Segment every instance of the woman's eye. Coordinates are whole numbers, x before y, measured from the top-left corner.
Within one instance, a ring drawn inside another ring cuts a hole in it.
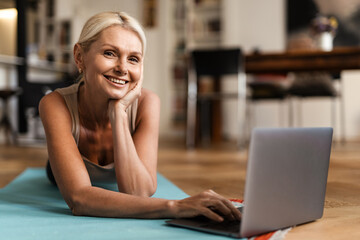
[[[112,51],[105,51],[104,54],[106,56],[113,57],[117,55]]]
[[[136,57],[131,57],[130,56],[129,61],[137,63],[139,62],[139,59]]]

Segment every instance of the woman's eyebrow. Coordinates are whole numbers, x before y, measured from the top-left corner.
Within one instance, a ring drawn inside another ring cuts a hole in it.
[[[101,46],[105,47],[103,46],[109,46],[115,49],[119,52],[120,52],[120,49],[114,45],[106,43],[105,43]],[[131,51],[130,54],[133,55],[138,55],[142,56],[142,52],[136,51]]]

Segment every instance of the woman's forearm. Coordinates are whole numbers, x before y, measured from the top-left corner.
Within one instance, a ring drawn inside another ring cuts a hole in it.
[[[210,190],[205,191],[197,195],[180,200],[170,200],[155,198],[136,196],[128,194],[116,192],[95,187],[89,186],[75,191],[65,199],[74,215],[87,216],[108,217],[152,219],[167,218],[183,218],[194,217],[199,215],[203,215],[215,221],[223,221],[224,218],[218,215],[219,213],[229,219],[233,220],[235,219],[240,220],[241,216],[240,212],[232,205],[230,201]]]
[[[156,191],[156,182],[150,172],[140,158],[129,130],[127,115],[124,111],[119,111],[111,121],[114,145],[114,161],[118,187],[120,192],[141,196],[151,196]]]
[[[154,198],[136,196],[112,191],[94,187],[87,187],[77,191],[67,202],[74,215],[83,215],[90,216],[109,217],[132,218],[170,218],[175,217],[173,200],[169,200]]]

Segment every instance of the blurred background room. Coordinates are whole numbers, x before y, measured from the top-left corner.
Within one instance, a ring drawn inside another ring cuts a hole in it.
[[[336,1],[314,0],[303,1],[287,0],[274,0],[270,1],[256,0],[248,1],[226,0],[105,0],[101,1],[85,0],[72,1],[66,0],[0,0],[0,89],[12,91],[9,96],[4,97],[1,103],[2,115],[7,114],[17,140],[21,144],[44,143],[44,133],[38,116],[37,105],[42,96],[58,87],[69,85],[77,77],[72,56],[72,48],[78,37],[82,26],[88,17],[100,11],[117,10],[128,12],[143,23],[148,40],[148,47],[145,60],[144,87],[152,90],[160,96],[162,104],[160,139],[170,139],[185,145],[187,109],[187,83],[189,52],[194,49],[241,48],[244,55],[256,53],[282,52],[288,49],[320,48],[314,29],[314,19],[322,17],[334,20],[331,32],[331,47],[346,46],[356,46],[360,45],[359,20],[359,0]],[[335,101],[325,97],[304,99],[300,98],[285,99],[268,99],[251,104],[252,108],[241,115],[246,126],[240,125],[237,119],[237,99],[232,99],[225,101],[210,101],[208,108],[203,105],[198,110],[196,134],[197,143],[206,146],[213,143],[235,141],[240,133],[246,138],[250,127],[262,126],[266,127],[307,126],[335,126],[335,140],[344,139],[355,142],[360,136],[360,111],[358,90],[360,83],[357,79],[360,75],[359,70],[345,70],[335,75],[335,88],[342,96]],[[247,96],[257,91],[257,83],[271,79],[286,87],[295,79],[291,73],[284,75],[268,75],[247,74],[248,87]],[[199,91],[211,91],[215,89],[227,92],[237,88],[237,82],[231,79],[218,82],[204,76],[198,83]],[[6,136],[4,127],[1,127],[0,142],[14,141],[15,136]],[[335,103],[335,116],[332,110]]]

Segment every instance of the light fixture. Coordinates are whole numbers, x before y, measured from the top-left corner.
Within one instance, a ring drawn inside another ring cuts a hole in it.
[[[14,8],[10,8],[8,9],[0,9],[0,19],[12,19],[17,17],[17,10]]]

